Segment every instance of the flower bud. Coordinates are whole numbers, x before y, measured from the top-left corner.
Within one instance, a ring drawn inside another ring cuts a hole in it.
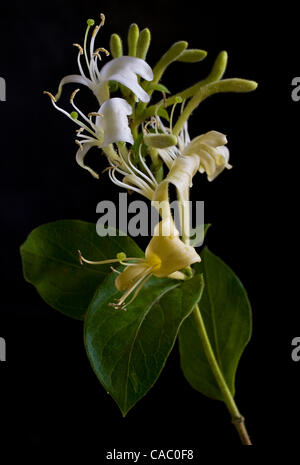
[[[144,135],[144,143],[149,147],[161,149],[176,145],[177,143],[177,137],[171,134],[146,134],[148,135]]]

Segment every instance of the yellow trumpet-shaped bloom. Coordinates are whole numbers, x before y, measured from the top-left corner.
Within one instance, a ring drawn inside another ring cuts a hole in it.
[[[116,288],[123,293],[122,297],[109,305],[123,310],[133,301],[141,289],[151,276],[162,277],[178,277],[178,272],[184,268],[192,264],[201,260],[194,248],[182,242],[171,218],[167,218],[156,225],[154,235],[148,245],[145,252],[145,258],[127,258],[108,260],[100,262],[92,262],[83,258],[80,252],[80,261],[92,264],[97,264],[118,262],[125,266],[125,270],[118,275],[115,281]],[[126,299],[131,296],[129,301]],[[185,276],[179,274],[182,278]]]

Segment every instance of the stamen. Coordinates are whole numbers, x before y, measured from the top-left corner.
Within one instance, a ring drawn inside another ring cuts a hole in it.
[[[73,43],[73,46],[77,47],[79,49],[80,53],[81,56],[84,52],[83,53],[83,48],[80,44],[76,43]]]
[[[120,263],[120,259],[116,258],[117,259],[111,259],[99,261],[92,261],[85,259],[82,255],[80,250],[78,250],[79,258],[80,262],[84,262],[88,264],[97,265],[113,263]],[[146,261],[142,258],[127,257],[129,258],[124,258],[124,260],[133,260],[137,262],[141,262]]]
[[[101,20],[100,27],[104,25],[105,23],[105,16],[102,12],[100,15]]]
[[[53,102],[57,102],[56,101],[55,97],[51,93],[47,91],[43,91],[43,94],[45,94],[49,96]]]
[[[102,60],[101,55],[97,52],[95,52],[91,55],[97,57],[98,57],[101,62]],[[96,65],[96,61],[94,61],[95,67]]]
[[[96,49],[94,53],[103,52],[107,55],[105,56],[109,56],[110,54],[110,52],[104,48],[103,47],[99,47],[101,48]]]
[[[80,90],[79,88],[75,90],[74,91],[71,95],[70,100],[71,105],[73,102],[73,100],[75,96]]]
[[[95,116],[105,117],[104,116],[104,115],[100,113],[94,112],[90,112],[89,114],[88,112],[88,117]]]
[[[99,26],[95,26],[94,30],[93,30],[91,38],[95,37],[95,36],[97,33],[100,27]]]
[[[121,274],[121,272],[117,270],[112,266],[110,266],[110,269],[114,272],[118,274]]]
[[[149,267],[142,273],[139,279],[128,289],[126,291],[121,298],[116,300],[116,303],[109,303],[109,307],[110,305],[116,309],[122,309],[124,310],[128,304],[132,302],[135,298],[140,290],[146,282],[145,278],[148,280],[151,275],[151,271],[154,267]],[[135,289],[136,291],[132,297],[127,305],[125,302],[127,298]]]
[[[83,129],[85,128],[80,127],[82,128],[77,129],[76,132],[78,135],[85,130]]]
[[[75,142],[80,148],[81,152],[83,149],[82,143],[78,140],[76,138]]]

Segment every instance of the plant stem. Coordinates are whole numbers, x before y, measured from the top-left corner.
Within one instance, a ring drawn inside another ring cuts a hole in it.
[[[209,339],[201,313],[198,304],[194,308],[193,313],[194,321],[203,345],[205,353],[213,373],[223,396],[224,402],[232,418],[232,422],[237,430],[243,445],[252,445],[251,441],[248,434],[245,426],[244,417],[240,413],[236,405],[233,397],[228,387],[217,361]]]

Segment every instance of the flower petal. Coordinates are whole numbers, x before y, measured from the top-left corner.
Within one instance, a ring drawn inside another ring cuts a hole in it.
[[[153,264],[154,266],[152,274],[158,277],[165,277],[190,265],[196,262],[200,262],[201,260],[194,248],[182,242],[174,225],[172,226],[173,221],[169,218],[168,219],[159,223],[156,227],[156,233],[159,229],[160,235],[153,236],[145,252],[146,260],[149,265]],[[167,236],[163,235],[163,233],[171,230],[171,234]]]
[[[68,75],[63,78],[62,79],[59,84],[58,91],[55,97],[57,101],[60,98],[62,90],[63,85],[69,83],[75,83],[82,84],[91,88],[92,88],[92,84],[93,84],[91,80],[83,78],[81,75],[73,74],[75,75]]]
[[[84,164],[84,159],[89,149],[93,146],[97,145],[96,143],[92,142],[84,142],[86,143],[82,143],[82,148],[79,148],[76,154],[76,160],[79,165],[91,173],[93,177],[99,179],[99,175],[93,170],[91,168]]]
[[[133,286],[136,282],[149,267],[146,263],[142,263],[138,264],[132,265],[127,266],[123,272],[118,275],[115,281],[115,285],[118,290],[121,291],[125,291]]]
[[[197,153],[198,147],[199,144],[203,144],[204,143],[210,146],[215,147],[224,145],[227,143],[227,139],[225,135],[219,132],[213,130],[199,136],[195,138],[185,147],[184,152],[185,155],[188,155],[193,152],[193,153]]]
[[[101,81],[109,81],[113,80],[118,82],[129,88],[138,98],[140,100],[147,103],[150,99],[149,95],[145,92],[139,84],[137,79],[137,75],[141,76],[144,80],[151,81],[153,78],[153,74],[149,65],[143,60],[136,57],[123,56],[114,59],[105,64],[100,71],[100,77]]]
[[[104,147],[112,143],[121,141],[133,144],[134,142],[129,125],[127,116],[132,113],[132,109],[126,100],[116,97],[117,98],[112,98],[104,102],[100,107],[99,112],[102,116],[97,116],[96,121],[97,130],[98,129],[103,132],[104,138],[100,146],[100,147]]]

